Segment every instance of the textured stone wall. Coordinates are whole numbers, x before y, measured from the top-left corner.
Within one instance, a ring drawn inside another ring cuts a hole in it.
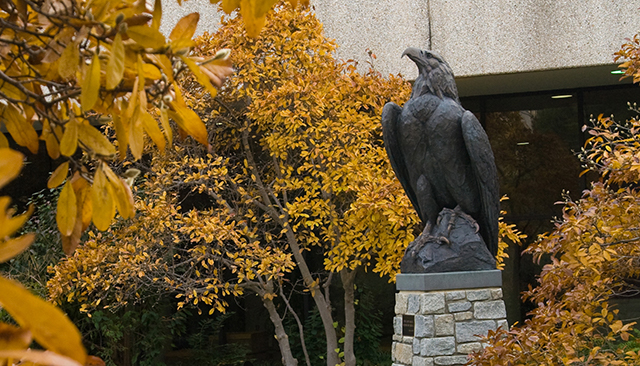
[[[467,361],[467,355],[482,348],[478,335],[486,335],[489,330],[495,330],[499,327],[507,327],[506,312],[501,288],[484,288],[478,289],[421,292],[417,291],[400,291],[396,296],[392,356],[395,366],[464,365]],[[414,315],[414,335],[403,335],[402,315]]]
[[[410,79],[418,75],[415,66],[407,59],[401,60],[400,55],[407,46],[426,48],[430,45],[447,59],[457,77],[525,72],[543,70],[587,67],[613,63],[612,54],[624,42],[624,38],[633,36],[638,30],[636,26],[640,23],[640,12],[636,1],[593,0],[585,1],[550,0],[310,0],[329,37],[335,38],[340,46],[338,57],[359,60],[364,64],[369,58],[367,48],[377,55],[376,68],[383,73],[402,73]],[[215,7],[205,0],[189,0],[179,6],[176,0],[162,0],[164,11],[162,29],[167,34],[180,17],[194,11],[200,12],[201,16],[198,33],[215,30],[220,15],[215,12]]]

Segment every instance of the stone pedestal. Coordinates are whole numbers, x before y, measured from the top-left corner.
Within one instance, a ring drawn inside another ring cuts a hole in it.
[[[468,354],[482,348],[480,336],[486,336],[489,330],[495,330],[499,327],[508,327],[505,305],[502,299],[501,273],[498,269],[484,271],[435,273],[429,274],[399,274],[396,279],[396,286],[399,291],[396,295],[392,357],[395,366],[465,365]]]

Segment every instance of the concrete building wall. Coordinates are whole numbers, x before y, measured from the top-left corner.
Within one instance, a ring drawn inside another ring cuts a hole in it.
[[[432,49],[439,52],[451,65],[458,79],[500,74],[528,73],[537,71],[588,68],[613,64],[613,54],[624,41],[624,37],[631,37],[637,32],[640,21],[639,3],[635,1],[611,0],[351,0],[310,0],[324,26],[327,36],[335,38],[340,46],[338,56],[345,59],[353,59],[365,62],[369,59],[368,50],[378,56],[373,65],[383,73],[401,73],[409,78],[414,78],[417,72],[413,63],[406,59],[400,59],[401,52],[408,46]],[[215,31],[219,17],[207,0],[189,0],[178,6],[176,0],[163,0],[164,13],[163,30],[168,33],[179,17],[194,11],[202,13],[198,32]],[[558,73],[552,73],[548,80],[558,79]],[[470,94],[489,92],[479,89]],[[541,80],[536,74],[531,80]],[[526,91],[516,88],[512,91]]]

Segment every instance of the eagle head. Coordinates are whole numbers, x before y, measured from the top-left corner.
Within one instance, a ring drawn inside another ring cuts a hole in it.
[[[414,83],[411,97],[416,97],[428,93],[435,95],[442,99],[446,97],[453,99],[459,103],[458,93],[453,73],[451,68],[447,62],[436,52],[427,50],[422,50],[413,47],[409,47],[403,52],[402,57],[406,56],[414,62],[418,68],[419,74]]]

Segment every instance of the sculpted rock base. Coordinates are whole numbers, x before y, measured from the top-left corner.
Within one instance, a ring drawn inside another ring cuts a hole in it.
[[[444,208],[440,213],[436,224],[428,234],[424,232],[410,244],[407,248],[401,264],[401,273],[431,273],[465,271],[487,270],[496,269],[495,258],[489,251],[478,231],[478,226],[474,219],[457,208],[453,210]],[[450,242],[448,243],[441,238],[445,238]]]

